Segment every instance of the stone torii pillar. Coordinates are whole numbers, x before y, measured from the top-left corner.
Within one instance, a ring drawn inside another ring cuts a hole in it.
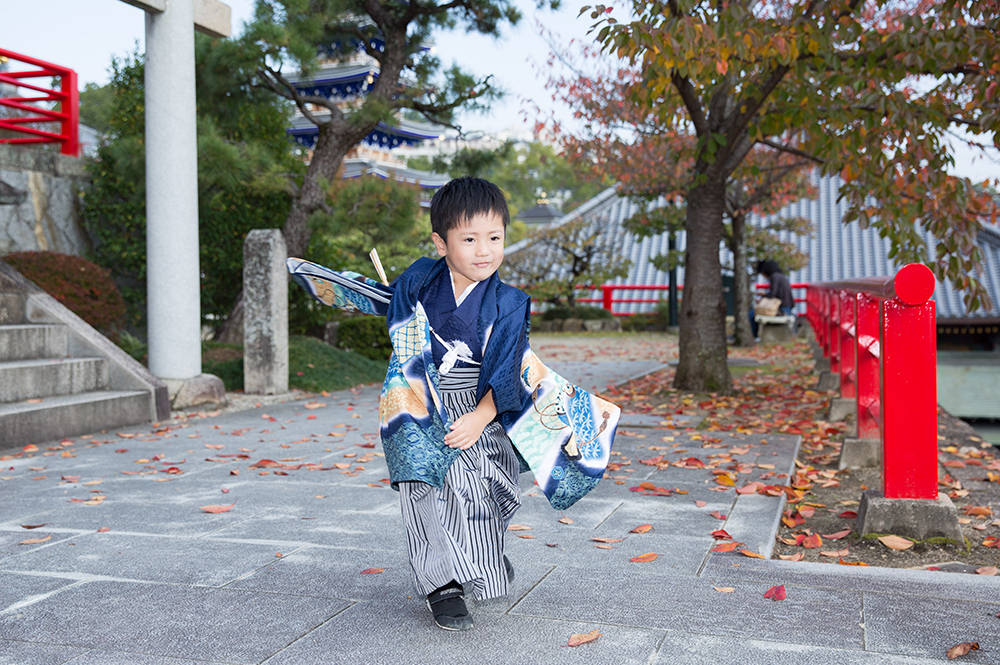
[[[145,11],[145,110],[148,336],[149,370],[168,384],[175,409],[224,398],[224,389],[219,378],[201,374],[201,333],[194,35],[195,29],[220,38],[231,35],[231,8],[218,0],[121,0]]]

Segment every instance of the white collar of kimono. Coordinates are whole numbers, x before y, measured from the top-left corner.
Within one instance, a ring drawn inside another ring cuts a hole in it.
[[[474,281],[456,298],[456,308],[462,304],[462,303],[481,281]],[[449,273],[451,278],[452,292],[455,293],[455,282],[454,273],[449,270]]]

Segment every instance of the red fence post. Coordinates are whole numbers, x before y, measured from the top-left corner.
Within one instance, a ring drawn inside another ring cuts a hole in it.
[[[611,313],[613,306],[613,296],[614,286],[605,284],[601,286],[602,292],[603,308]]]
[[[857,351],[856,384],[857,398],[858,439],[880,439],[880,402],[879,372],[880,352],[879,317],[879,302],[877,298],[862,293],[857,295],[857,318],[856,325]]]
[[[840,322],[838,327],[840,356],[840,393],[842,398],[856,398],[855,374],[856,358],[855,295],[845,290],[838,292],[838,302],[840,314]]]
[[[918,305],[909,305],[900,297],[882,302],[880,347],[882,362],[881,408],[883,453],[883,491],[886,498],[937,499],[937,487],[936,314],[935,303],[930,300]],[[912,267],[922,268],[929,276],[930,270],[917,263],[903,268],[895,279],[899,284],[906,270]],[[933,276],[929,281],[933,290]]]
[[[829,318],[827,329],[829,338],[828,342],[830,351],[829,355],[830,365],[830,372],[834,375],[839,377],[840,371],[841,348],[840,329],[840,302],[839,293],[834,290],[828,290]]]

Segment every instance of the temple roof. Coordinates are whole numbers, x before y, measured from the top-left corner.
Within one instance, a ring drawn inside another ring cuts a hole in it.
[[[776,217],[803,217],[811,221],[814,233],[804,237],[781,231],[778,238],[794,245],[810,258],[806,268],[786,272],[791,283],[810,283],[892,275],[901,267],[889,258],[890,241],[880,236],[876,227],[861,228],[857,222],[842,223],[847,204],[836,199],[841,182],[839,176],[821,176],[815,171],[811,177],[817,193],[816,199],[803,199],[782,208]],[[665,285],[669,283],[669,274],[659,270],[650,262],[653,257],[667,254],[669,238],[667,232],[642,239],[625,230],[623,222],[640,210],[639,204],[625,196],[620,196],[613,186],[550,225],[557,226],[582,218],[604,228],[601,242],[633,261],[628,277],[615,279],[611,284],[638,285]],[[934,295],[939,321],[1000,321],[1000,228],[987,225],[979,233],[977,243],[983,255],[983,273],[978,276],[993,302],[992,309],[967,312],[962,295],[950,281],[937,282]],[[649,304],[620,303],[615,305],[615,312],[641,312],[653,309]],[[651,291],[615,291],[615,298],[651,298]],[[530,238],[506,248],[506,254],[531,250]],[[719,255],[723,266],[732,266],[732,253],[722,245]],[[677,234],[677,249],[683,253],[686,247],[686,234],[682,231]],[[935,240],[928,231],[920,230],[933,256]],[[761,227],[768,219],[752,214],[747,221],[752,225]],[[678,283],[685,281],[682,267],[678,269]],[[663,199],[652,204],[653,208],[667,205]]]

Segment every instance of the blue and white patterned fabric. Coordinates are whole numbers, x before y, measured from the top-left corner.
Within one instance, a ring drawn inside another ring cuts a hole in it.
[[[621,409],[575,386],[547,368],[528,347],[529,301],[527,294],[505,284],[494,274],[485,284],[476,332],[483,353],[476,394],[477,403],[492,389],[498,419],[553,507],[563,511],[596,487],[606,468]],[[354,273],[338,273],[298,259],[288,259],[293,278],[323,303],[372,314],[385,313],[393,349],[380,400],[380,432],[393,487],[404,481],[421,481],[440,488],[448,470],[460,452],[443,444],[452,421],[442,400],[438,372],[433,356],[431,328],[421,298],[426,295],[425,288],[447,269],[446,261],[423,258],[415,262],[388,288]],[[356,289],[357,297],[344,293]]]

